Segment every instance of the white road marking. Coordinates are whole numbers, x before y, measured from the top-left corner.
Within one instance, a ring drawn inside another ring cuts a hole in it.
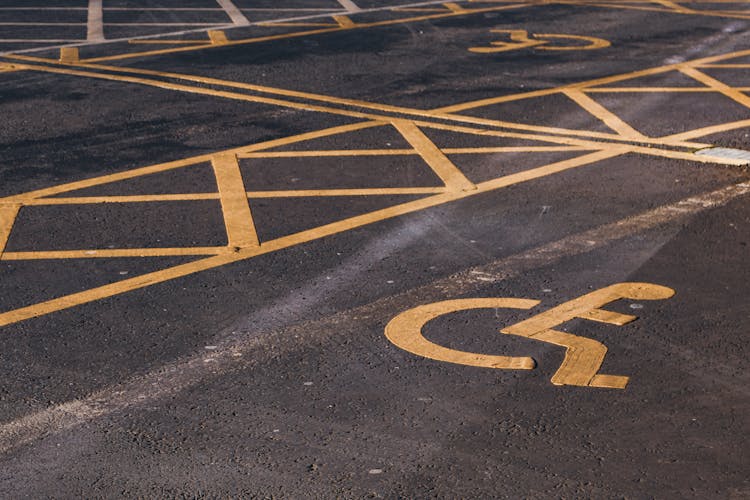
[[[123,42],[134,40],[142,40],[155,39],[168,36],[173,37],[204,32],[216,29],[229,29],[237,26],[228,23],[219,25],[204,26],[201,28],[166,32],[150,35],[103,40],[98,42],[75,42],[71,40],[64,44],[18,50],[0,51],[0,55],[33,53],[42,50],[53,50],[68,47],[90,46],[104,43]],[[273,21],[278,23],[305,21],[330,17],[331,14],[341,13],[341,10],[321,10],[321,13],[276,19]],[[417,2],[399,6],[403,8],[424,7],[443,4],[445,0],[431,0],[423,2]],[[393,6],[386,6],[360,10],[364,13],[392,10]],[[264,24],[270,22],[266,20],[249,23],[253,25]],[[64,23],[49,23],[56,26],[65,25]],[[44,25],[44,23],[29,23],[35,25]],[[302,11],[309,11],[313,9],[298,9]],[[81,25],[81,23],[71,23],[71,25]],[[466,0],[457,0],[460,4]],[[20,23],[10,23],[16,26]],[[285,9],[272,9],[276,11]]]
[[[231,0],[217,0],[217,2],[221,7],[225,11],[232,21],[233,25],[248,25],[251,23],[242,13],[232,2]]]
[[[170,363],[144,375],[134,377],[120,384],[103,389],[79,400],[74,400],[44,409],[0,425],[0,455],[47,437],[75,429],[88,422],[127,409],[142,406],[176,394],[199,383],[205,378],[252,364],[262,357],[264,344],[271,337],[275,356],[279,354],[279,339],[294,338],[301,342],[305,339],[321,339],[344,331],[355,331],[362,322],[389,320],[401,303],[413,304],[436,298],[465,295],[486,285],[486,281],[478,278],[489,276],[496,282],[510,279],[569,257],[585,254],[623,239],[669,224],[678,226],[691,217],[706,210],[724,205],[739,197],[750,193],[750,183],[740,183],[688,198],[563,238],[493,262],[463,271],[410,290],[318,320],[308,321],[270,332],[239,331],[217,343],[209,359],[203,352]],[[736,377],[726,382],[745,390],[748,377]]]
[[[87,29],[87,40],[90,41],[104,41],[102,0],[89,0],[88,8]]]
[[[352,13],[360,12],[361,10],[353,1],[349,0],[338,0],[338,3],[342,5],[347,11],[347,12]]]

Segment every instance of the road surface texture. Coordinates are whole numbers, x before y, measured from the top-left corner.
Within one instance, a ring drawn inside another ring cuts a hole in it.
[[[0,1],[0,497],[4,498],[157,497],[376,498],[749,498],[750,297],[750,1],[589,1],[161,0]]]

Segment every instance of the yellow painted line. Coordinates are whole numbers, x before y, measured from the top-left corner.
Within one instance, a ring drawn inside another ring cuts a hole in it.
[[[472,11],[464,8],[458,4],[453,2],[448,2],[450,3],[444,3],[443,5],[449,10],[454,13],[459,14],[464,14]]]
[[[4,326],[25,320],[59,311],[105,298],[146,287],[230,263],[238,259],[237,254],[215,256],[163,270],[124,280],[114,283],[61,297],[0,314],[0,326]]]
[[[134,40],[128,40],[128,44],[142,44],[146,45],[150,44],[155,45],[206,45],[210,43],[210,41],[196,40],[170,40],[150,39],[146,39],[140,40],[136,39]]]
[[[489,147],[467,148],[441,148],[445,154],[480,154],[503,153],[524,153],[547,152],[554,152],[577,151],[586,150],[586,147],[574,146],[511,146],[507,147]]]
[[[655,75],[681,69],[688,66],[695,67],[724,60],[742,57],[750,55],[750,49],[733,52],[699,59],[682,63],[678,63],[656,67],[580,82],[547,89],[491,98],[482,99],[438,108],[432,111],[439,113],[452,113],[500,103],[545,96],[559,93],[567,89],[580,89],[588,91],[592,87],[610,84],[621,81],[632,80],[642,77]]]
[[[534,307],[541,302],[536,300],[513,298],[475,298],[450,300],[423,305],[406,311],[393,318],[386,326],[385,335],[394,345],[408,352],[433,360],[470,366],[499,369],[530,370],[536,366],[532,357],[519,357],[481,354],[450,349],[430,341],[424,337],[422,329],[428,322],[438,317],[459,311],[487,308],[492,309],[515,309],[526,310]]]
[[[210,78],[153,71],[86,64],[84,67],[186,80],[193,82],[214,84],[282,95],[320,100],[329,103],[349,105],[381,111],[409,114],[434,119],[444,119],[471,124],[515,129],[519,130],[572,136],[589,137],[611,140],[625,140],[621,135],[589,131],[585,131],[516,123],[485,119],[441,112],[418,110],[326,96],[219,80]],[[200,93],[219,97],[267,103],[299,109],[313,110],[377,120],[385,117],[378,115],[354,112],[321,106],[305,105],[298,103],[225,92],[202,88],[178,86],[164,82],[146,79],[125,77],[117,75],[106,75],[105,79],[148,85],[174,90]],[[572,85],[561,88],[535,92],[532,96],[525,94],[501,97],[493,100],[499,102],[522,99],[542,95],[547,95],[561,92],[567,88],[578,88]],[[25,69],[37,69],[41,71],[57,69],[53,72],[67,73],[72,70],[26,65]],[[100,73],[76,72],[80,76],[88,76],[101,79]],[[643,138],[642,141],[658,144],[666,144],[660,139]],[[14,56],[15,58],[25,60],[38,59],[27,56]]]
[[[497,189],[503,187],[535,179],[566,170],[587,165],[604,159],[614,157],[626,152],[626,147],[615,150],[597,152],[577,158],[478,184],[475,191],[452,191],[405,203],[335,222],[266,242],[262,246],[242,248],[233,253],[214,256],[99,287],[0,314],[0,326],[7,325],[149,286],[168,281],[264,254],[290,247],[374,223]]]
[[[23,200],[23,205],[28,206],[69,205],[90,204],[115,203],[169,202],[174,201],[219,200],[219,193],[186,193],[184,194],[139,195],[109,196],[93,196],[71,197],[43,198],[32,198]]]
[[[79,60],[79,49],[76,47],[62,47],[60,50],[59,62],[66,63],[77,63]]]
[[[19,203],[0,203],[0,256],[2,256],[13,226],[21,206]]]
[[[724,83],[711,77],[704,73],[692,67],[683,67],[679,70],[684,74],[692,78],[721,93],[746,107],[750,108],[750,97],[744,94]]]
[[[613,113],[578,89],[569,89],[562,92],[568,97],[585,110],[600,120],[606,125],[624,137],[636,141],[646,139],[646,137],[626,123]]]
[[[220,193],[187,193],[185,194],[152,195],[112,196],[57,197],[53,198],[32,198],[24,200],[22,206],[81,205],[88,204],[160,202],[214,200],[220,200]],[[341,189],[293,190],[281,190],[249,191],[245,194],[250,198],[276,198],[326,196],[356,196],[389,195],[430,194],[445,192],[445,187],[406,187],[404,188],[363,188]]]
[[[656,3],[662,5],[667,8],[678,12],[688,14],[692,14],[696,12],[695,10],[687,8],[672,1],[668,0],[652,0]]]
[[[587,94],[594,93],[697,93],[704,93],[717,92],[713,89],[704,87],[597,87],[584,89]],[[750,88],[741,88],[737,90],[750,90]]]
[[[226,36],[224,31],[218,30],[207,30],[207,34],[211,43],[215,45],[219,45],[228,43],[228,40]]]
[[[363,149],[359,150],[331,150],[309,151],[262,151],[237,154],[239,158],[295,158],[318,157],[345,157],[354,156],[358,157],[371,156],[395,156],[414,155],[418,154],[415,150],[407,149]]]
[[[357,24],[352,21],[348,16],[340,15],[335,15],[331,17],[338,23],[341,28],[348,29],[356,28]]]
[[[322,112],[363,119],[381,119],[381,116],[360,112],[311,104],[294,102],[271,98],[210,89],[143,78],[60,68],[47,66],[17,65],[21,68],[59,74],[65,74],[112,81],[124,82],[149,86],[159,88],[184,92],[265,104],[303,110]]]
[[[735,69],[750,69],[750,64],[740,64],[732,63],[734,64],[727,63],[725,64],[709,64],[698,66],[701,68],[714,68]]]
[[[341,27],[337,22],[336,24],[330,23],[302,22],[281,22],[267,21],[269,22],[260,23],[259,26],[274,27],[331,27],[337,29]]]
[[[624,389],[629,377],[614,376],[597,374],[605,358],[607,350],[605,345],[595,340],[556,330],[555,328],[575,318],[582,318],[621,325],[633,320],[634,316],[628,316],[600,309],[605,305],[621,299],[642,300],[662,300],[674,296],[674,290],[662,286],[645,283],[619,283],[587,294],[501,330],[502,333],[516,335],[566,347],[565,359],[551,380],[554,385],[599,386]]]
[[[702,137],[740,128],[750,127],[750,119],[748,119],[705,127],[663,137],[664,140],[673,140],[682,141]]]
[[[465,191],[477,189],[475,185],[465,177],[463,173],[453,164],[433,142],[412,122],[404,120],[396,120],[391,123],[414,148],[445,184],[448,189],[456,191]]]
[[[31,199],[52,196],[77,190],[142,176],[190,166],[211,161],[215,153],[203,155],[126,171],[41,189],[0,199],[0,203],[5,202],[12,202],[27,203]],[[384,122],[369,121],[354,124],[339,126],[296,135],[223,151],[223,153],[237,153],[277,147],[326,136],[345,133],[384,125]]]
[[[256,247],[260,245],[256,231],[241,173],[236,155],[230,153],[217,155],[212,159],[212,163],[217,181],[228,239],[228,247]]]
[[[177,248],[144,248],[122,249],[61,250],[57,251],[27,251],[7,252],[3,254],[0,260],[7,261],[65,259],[130,258],[182,256],[202,256],[234,253],[233,249],[226,247],[179,247]]]
[[[302,197],[367,196],[396,195],[408,195],[431,194],[443,193],[447,191],[442,187],[415,187],[413,188],[362,188],[340,189],[297,190],[261,191],[250,191],[246,193],[249,198],[279,198]]]

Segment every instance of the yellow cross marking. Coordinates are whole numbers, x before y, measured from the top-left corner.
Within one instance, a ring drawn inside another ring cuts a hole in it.
[[[696,162],[740,165],[743,161],[696,155],[694,150],[711,145],[693,141],[709,135],[750,125],[750,118],[703,127],[662,137],[648,136],[597,100],[599,92],[701,92],[724,96],[749,109],[746,87],[733,86],[701,71],[708,68],[743,68],[748,65],[732,61],[750,55],[749,49],[546,89],[465,102],[430,110],[405,107],[198,76],[94,64],[99,61],[210,49],[216,45],[235,45],[397,23],[520,8],[537,2],[518,2],[480,8],[456,8],[447,3],[444,10],[409,18],[344,27],[340,25],[283,35],[231,41],[217,32],[209,33],[209,41],[192,41],[189,46],[79,60],[75,47],[61,51],[61,61],[17,55],[12,58],[23,62],[1,66],[17,71],[32,71],[99,79],[234,100],[267,104],[292,109],[350,117],[357,123],[320,130],[64,184],[0,198],[0,261],[171,256],[195,256],[198,260],[52,300],[0,313],[1,326],[269,253],[395,217],[599,162],[626,154],[638,154]],[[60,250],[37,248],[21,251],[8,251],[7,244],[16,226],[23,223],[23,207],[112,203],[125,204],[150,202],[163,203],[195,200],[217,200],[221,205],[227,236],[226,246],[162,248],[91,248]],[[253,162],[263,158],[337,158],[397,156],[417,158],[444,183],[440,186],[409,186],[248,191],[238,165],[241,159]],[[270,198],[401,195],[420,195],[424,197],[263,242],[257,235],[251,199]],[[611,129],[610,133],[471,116],[462,112],[506,102],[523,101],[534,107],[535,99],[553,95],[562,96]],[[82,196],[75,191],[159,173],[193,168],[208,161],[212,166],[218,189],[208,188],[202,193]],[[452,160],[456,155],[497,154],[500,162],[504,153],[534,153],[547,151],[569,152],[578,156],[477,183]],[[409,148],[346,150],[346,138],[341,139],[342,146],[327,150],[282,151],[277,148],[325,137],[333,138],[381,127],[397,131]],[[448,148],[431,137],[431,131],[444,131],[537,144],[518,146]],[[676,70],[693,79],[700,86],[681,88],[606,87],[614,84],[665,73]],[[630,6],[676,11],[674,7],[646,2],[630,2]],[[588,319],[618,320],[609,314],[588,311]],[[566,1],[573,4],[589,4],[582,1]]]

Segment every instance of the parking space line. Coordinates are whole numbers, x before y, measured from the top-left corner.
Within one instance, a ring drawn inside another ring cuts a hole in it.
[[[87,41],[99,42],[104,40],[103,23],[103,19],[102,0],[89,0],[88,8],[87,29]]]
[[[750,97],[744,94],[720,81],[715,79],[693,67],[685,66],[681,66],[680,72],[698,81],[735,101],[744,106],[750,108]]]
[[[189,275],[298,245],[378,222],[491,191],[504,187],[540,178],[555,173],[592,164],[601,160],[618,156],[627,152],[627,148],[620,147],[588,154],[575,158],[477,184],[476,189],[465,191],[449,191],[356,216],[264,242],[262,245],[233,248],[227,253],[149,273],[136,277],[124,280],[6,312],[0,314],[0,326],[5,326],[21,321],[44,315]]]
[[[467,179],[464,175],[443,153],[413,122],[402,120],[396,120],[391,123],[413,147],[444,183],[449,190],[458,191],[468,191],[476,189],[476,186]]]
[[[253,220],[237,158],[234,153],[216,155],[212,158],[212,162],[218,187],[228,240],[228,247],[255,247],[260,245]]]
[[[231,0],[216,0],[217,2],[230,18],[233,24],[240,26],[248,25],[251,23],[238,8],[234,4]]]
[[[567,89],[562,92],[572,100],[591,114],[599,119],[606,125],[617,132],[624,137],[636,141],[647,139],[644,135],[636,130],[626,123],[613,113],[597,102],[592,99],[579,89]]]

